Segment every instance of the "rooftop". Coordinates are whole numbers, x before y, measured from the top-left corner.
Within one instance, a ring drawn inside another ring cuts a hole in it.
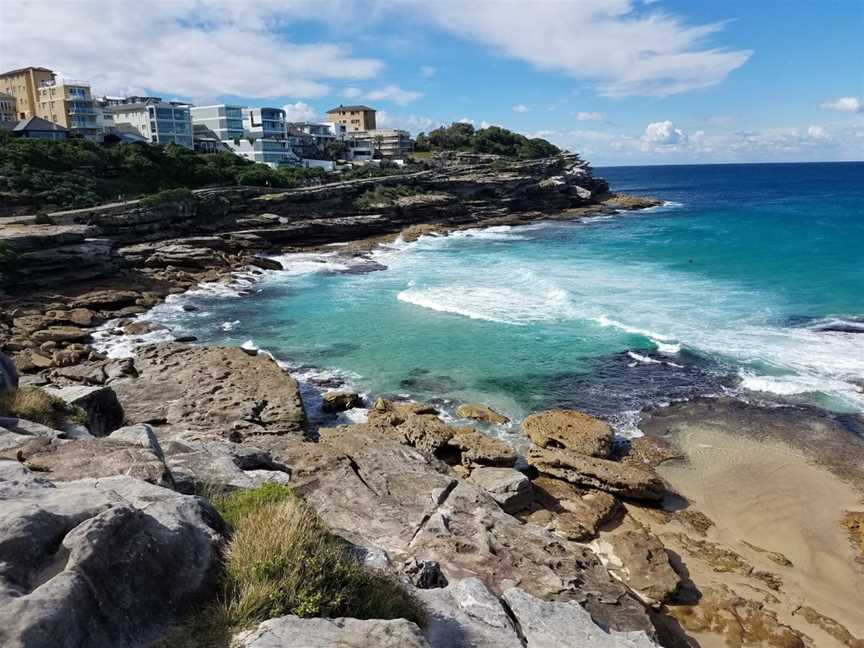
[[[68,129],[62,126],[39,117],[32,117],[18,122],[12,130],[16,132],[27,131],[63,131],[68,132]]]
[[[338,106],[338,107],[328,110],[327,114],[340,112],[345,111],[371,111],[375,112],[375,109],[369,107],[364,105],[351,105],[347,106],[343,105]]]
[[[30,66],[28,67],[21,68],[1,73],[0,72],[0,77],[14,75],[18,74],[32,70],[37,71],[52,73],[53,75],[53,71],[49,69],[41,67],[34,67]]]

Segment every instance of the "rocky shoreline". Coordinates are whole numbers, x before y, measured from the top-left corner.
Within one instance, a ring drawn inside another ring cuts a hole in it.
[[[614,443],[610,425],[577,412],[558,410],[534,414],[520,425],[528,451],[520,458],[512,447],[471,428],[472,421],[500,422],[500,415],[479,403],[460,408],[464,425],[444,422],[432,404],[376,400],[365,423],[312,429],[298,383],[267,355],[248,349],[194,346],[179,340],[138,347],[130,359],[110,359],[92,348],[92,332],[108,322],[124,334],[141,335],[152,324],[134,319],[165,299],[206,281],[230,281],[233,272],[279,269],[264,255],[351,240],[342,253],[361,253],[384,240],[473,227],[581,216],[656,205],[659,201],[610,196],[607,185],[571,160],[557,158],[496,168],[476,164],[411,175],[419,190],[413,199],[358,215],[354,201],[374,182],[270,193],[247,190],[201,193],[194,204],[147,209],[126,205],[50,215],[48,223],[17,219],[0,227],[28,269],[6,274],[0,339],[18,368],[0,367],[0,392],[37,388],[66,404],[72,417],[54,428],[19,417],[0,418],[0,644],[12,646],[146,646],[158,641],[218,592],[218,572],[230,531],[201,493],[286,484],[337,534],[357,550],[367,567],[393,573],[423,605],[429,618],[422,628],[406,620],[275,618],[230,637],[231,646],[372,646],[694,646],[861,647],[864,625],[855,602],[864,592],[862,439],[854,434],[861,417],[841,418],[799,408],[759,408],[721,399],[705,399],[652,412],[642,424],[646,435],[625,445]],[[356,394],[332,391],[320,406],[331,414],[358,406]]]

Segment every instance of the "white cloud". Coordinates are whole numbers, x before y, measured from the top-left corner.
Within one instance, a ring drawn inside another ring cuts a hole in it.
[[[420,67],[420,76],[426,78],[430,78],[434,77],[437,73],[437,68],[433,66],[425,65]]]
[[[360,88],[354,87],[346,87],[340,93],[342,97],[349,98],[357,98],[363,96],[363,92]]]
[[[459,119],[458,118],[457,123],[460,123],[469,124],[473,126],[475,125],[475,121],[474,120],[467,117],[463,117]]]
[[[483,43],[506,56],[526,61],[540,69],[562,72],[574,78],[595,81],[600,93],[609,96],[646,95],[664,96],[715,85],[748,60],[753,51],[723,49],[708,41],[722,29],[722,22],[689,26],[675,16],[641,7],[631,0],[580,0],[576,2],[518,2],[506,3],[484,0],[467,3],[456,0],[440,0],[432,3],[401,5],[414,13],[419,20],[425,19],[466,38]]]
[[[512,111],[518,113],[526,113],[531,111],[531,108],[523,104],[517,104],[512,107]]]
[[[405,90],[393,83],[382,88],[365,93],[365,98],[371,101],[382,101],[380,100],[390,101],[398,105],[406,105],[419,99],[423,96],[423,92]]]
[[[290,122],[299,122],[314,121],[317,117],[316,110],[304,102],[299,101],[293,104],[289,104],[282,106],[286,114],[286,120]]]
[[[415,135],[420,132],[428,132],[445,124],[443,121],[426,116],[408,115],[393,115],[385,110],[378,110],[376,117],[376,123],[379,128],[393,128],[406,130]]]
[[[230,3],[220,0],[176,0],[143,4],[134,0],[80,0],[60,2],[43,0],[3,0],[0,46],[0,70],[35,64],[60,69],[66,74],[91,81],[94,90],[108,93],[149,92],[191,98],[230,95],[261,98],[287,96],[305,98],[322,96],[329,92],[328,80],[373,79],[384,69],[382,60],[355,56],[349,45],[335,42],[294,43],[278,29],[301,13],[310,13],[311,7],[272,2]]]
[[[603,113],[597,112],[578,112],[574,114],[579,121],[602,121],[604,117]]]
[[[821,126],[811,125],[807,130],[807,136],[813,139],[818,140],[822,140],[827,139],[829,135],[825,128]]]
[[[650,146],[673,146],[686,143],[688,138],[684,131],[675,127],[671,121],[668,120],[660,122],[655,122],[648,124],[641,138],[644,143]]]
[[[829,101],[825,102],[820,105],[823,108],[842,112],[857,113],[864,112],[864,102],[861,102],[857,97],[843,97],[833,101]]]

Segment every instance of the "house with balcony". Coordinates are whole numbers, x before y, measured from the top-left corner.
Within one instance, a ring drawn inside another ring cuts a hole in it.
[[[287,136],[285,111],[279,108],[261,107],[259,108],[244,108],[242,112],[243,116],[243,128],[247,137],[270,139],[283,139]]]
[[[114,105],[104,109],[112,117],[114,130],[126,132],[134,131],[151,143],[156,144],[174,143],[189,149],[193,149],[193,140],[192,123],[189,106],[176,102],[160,102],[156,103],[135,103]]]
[[[69,129],[71,133],[77,133],[93,141],[101,141],[103,134],[96,106],[88,82],[71,80],[55,77],[51,80],[42,80],[36,90],[36,111],[38,116]]]
[[[403,159],[411,155],[414,150],[414,142],[407,131],[396,129],[375,129],[351,134],[354,145],[371,148],[377,157],[388,159]]]
[[[193,124],[203,126],[215,133],[219,140],[226,142],[242,138],[244,134],[243,115],[243,107],[221,104],[220,105],[198,106],[191,107],[190,111]]]
[[[13,95],[0,92],[0,122],[17,122],[19,119],[17,111],[17,100]]]

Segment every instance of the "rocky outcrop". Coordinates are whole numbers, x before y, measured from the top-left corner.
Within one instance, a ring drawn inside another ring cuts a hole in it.
[[[58,388],[46,388],[46,393],[62,400],[72,407],[80,408],[85,414],[86,418],[84,422],[91,434],[98,437],[105,436],[122,426],[124,419],[124,411],[114,391],[110,387],[98,386],[70,386]]]
[[[603,421],[574,410],[548,410],[528,416],[522,423],[522,431],[535,444],[541,448],[562,448],[577,453],[597,457],[608,457],[611,452],[613,433],[609,425]]]
[[[56,484],[40,479],[16,462],[0,461],[0,644],[9,648],[138,645],[151,641],[191,605],[211,591],[221,536],[218,516],[202,499],[183,495],[127,477],[88,479]]]
[[[593,648],[652,648],[657,645],[643,632],[627,632],[605,631],[594,624],[590,616],[578,605],[571,602],[543,601],[517,588],[510,588],[505,591],[502,596],[519,626],[521,634],[524,638],[526,648],[570,648],[576,646],[589,646]]]
[[[126,422],[131,423],[150,423],[178,432],[186,439],[242,438],[248,435],[269,434],[303,434],[306,430],[306,420],[297,382],[280,368],[272,358],[263,354],[251,356],[238,348],[212,347],[194,347],[176,343],[143,346],[134,359],[139,378],[113,382],[112,387],[126,405]]]
[[[528,460],[539,472],[568,482],[577,486],[601,490],[624,497],[660,501],[665,493],[665,487],[662,480],[655,474],[646,470],[608,460],[585,456],[562,450],[553,451],[534,448],[530,451]]]
[[[330,648],[341,646],[356,648],[430,648],[420,630],[414,623],[404,620],[362,620],[347,618],[305,618],[289,615],[262,622],[255,630],[240,634],[232,644],[240,648]]]
[[[464,403],[457,408],[456,413],[458,417],[494,424],[505,424],[509,422],[508,418],[485,405],[476,403]]]
[[[595,537],[600,527],[614,517],[620,508],[620,504],[614,496],[606,492],[592,489],[582,489],[562,480],[541,475],[531,482],[533,502],[525,509],[518,514],[521,519],[545,528],[569,540],[583,541]]]
[[[487,492],[501,507],[505,512],[514,513],[524,509],[530,504],[533,498],[533,493],[530,480],[522,473],[512,468],[480,467],[471,472],[469,480]]]
[[[322,395],[322,411],[330,413],[340,412],[359,407],[362,403],[362,398],[356,392],[336,391],[327,392]]]

